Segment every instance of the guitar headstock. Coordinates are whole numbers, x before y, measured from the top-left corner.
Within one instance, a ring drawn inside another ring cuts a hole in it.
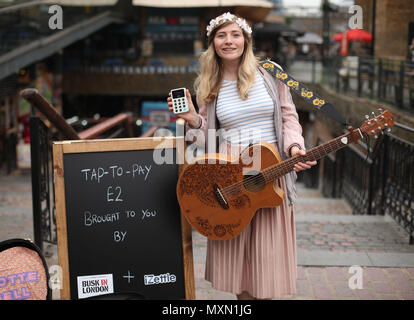
[[[395,118],[388,110],[384,110],[381,114],[377,116],[376,116],[373,111],[373,117],[366,116],[367,119],[360,128],[360,130],[370,136],[375,136],[376,139],[379,133],[383,134],[383,130],[387,130],[387,132],[391,131],[390,127],[394,126]]]

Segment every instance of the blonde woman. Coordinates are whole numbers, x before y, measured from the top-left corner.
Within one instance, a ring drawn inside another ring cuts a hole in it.
[[[251,29],[245,20],[230,13],[226,13],[212,20],[207,28],[208,48],[200,57],[201,72],[195,82],[199,115],[195,110],[190,94],[187,89],[187,98],[191,109],[186,113],[176,115],[187,121],[187,129],[199,129],[201,138],[196,142],[209,144],[207,130],[222,128],[223,140],[219,147],[219,152],[235,154],[250,143],[254,143],[262,140],[273,144],[283,158],[306,154],[302,134],[302,129],[288,88],[259,66],[253,52]],[[292,172],[277,181],[279,185],[285,192],[285,198],[282,205],[278,207],[261,209],[256,212],[248,227],[235,238],[228,240],[216,240],[208,239],[205,276],[215,289],[234,293],[238,299],[270,299],[296,293],[296,250],[295,223],[292,204],[296,197],[295,187],[296,173]],[[317,163],[313,161],[295,165],[294,171],[306,170]],[[171,97],[168,101],[171,110]]]

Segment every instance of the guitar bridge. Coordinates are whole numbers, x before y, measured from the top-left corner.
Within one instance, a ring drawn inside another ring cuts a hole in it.
[[[227,209],[229,209],[229,205],[227,201],[217,184],[215,184],[213,188],[214,188],[214,193],[218,201],[222,208]]]

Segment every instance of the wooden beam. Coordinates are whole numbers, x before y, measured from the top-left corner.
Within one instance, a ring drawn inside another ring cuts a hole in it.
[[[32,88],[28,88],[21,91],[20,95],[30,103],[34,107],[40,111],[67,139],[75,140],[79,140],[80,138],[76,132],[66,121],[56,110],[55,108],[38,93],[38,90]]]

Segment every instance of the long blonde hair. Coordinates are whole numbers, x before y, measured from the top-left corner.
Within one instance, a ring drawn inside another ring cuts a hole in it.
[[[223,78],[223,67],[220,58],[215,51],[214,44],[214,37],[218,30],[227,25],[234,22],[228,21],[213,30],[209,37],[209,44],[207,50],[201,54],[199,60],[201,69],[199,74],[194,83],[194,88],[201,101],[208,103],[212,101],[217,97]],[[244,49],[238,71],[237,87],[239,94],[242,99],[248,99],[248,93],[255,79],[258,59],[254,56],[253,49],[253,44],[252,37],[242,30],[245,42]]]

